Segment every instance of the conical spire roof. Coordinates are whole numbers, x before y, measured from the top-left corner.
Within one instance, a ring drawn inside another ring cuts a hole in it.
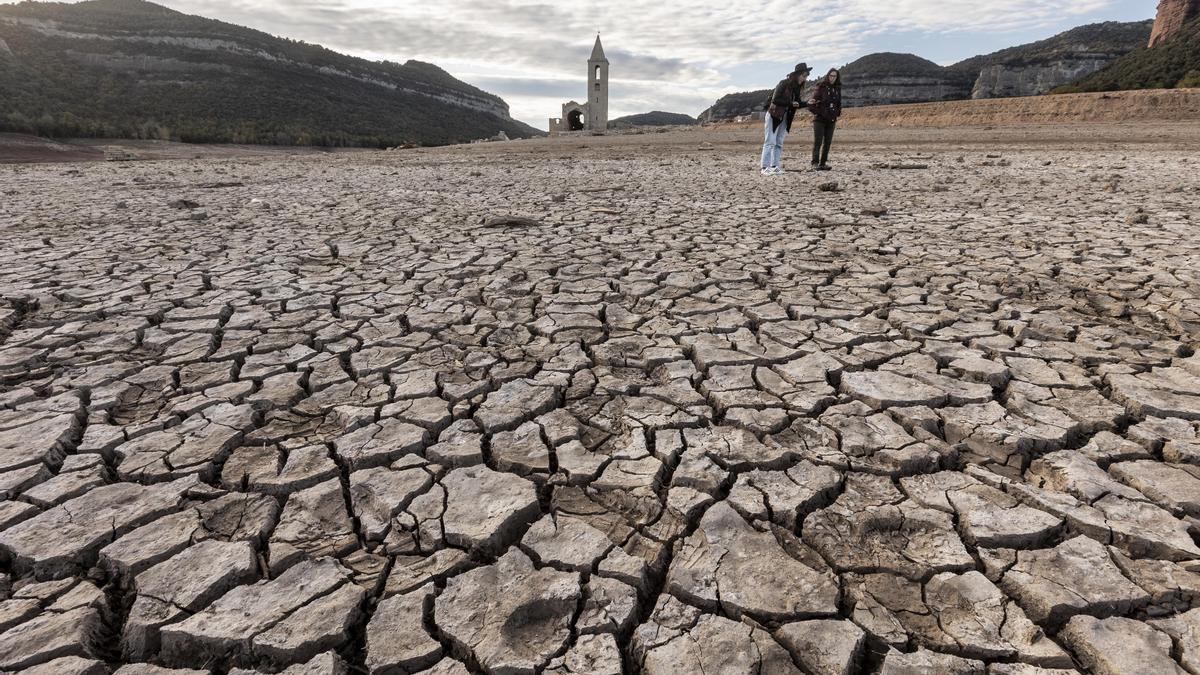
[[[589,62],[590,61],[601,62],[608,62],[604,52],[599,34],[598,33]]]

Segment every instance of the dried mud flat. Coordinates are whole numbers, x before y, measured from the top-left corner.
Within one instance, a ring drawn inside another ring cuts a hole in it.
[[[851,131],[837,150],[838,172],[758,176],[754,132],[707,132],[539,141],[391,154],[0,167],[0,490],[0,670],[36,673],[843,673],[1200,673],[1200,238],[1196,233],[1200,178],[1194,135],[1140,136],[1062,127],[1042,146],[963,131],[952,138]]]

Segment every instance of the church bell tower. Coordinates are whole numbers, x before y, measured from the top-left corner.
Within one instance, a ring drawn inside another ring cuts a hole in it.
[[[588,62],[588,96],[587,103],[588,107],[587,124],[588,130],[606,132],[609,116],[608,110],[609,104],[609,62],[605,56],[599,35],[597,36],[593,50]]]

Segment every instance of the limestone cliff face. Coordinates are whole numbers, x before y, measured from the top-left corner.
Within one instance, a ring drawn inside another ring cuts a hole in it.
[[[971,98],[978,99],[1031,96],[1044,94],[1057,87],[1075,82],[1102,69],[1122,54],[1107,53],[1078,53],[1039,64],[996,64],[983,67],[971,93]]]
[[[971,92],[971,98],[978,99],[1041,95],[1061,86],[1071,84],[1102,69],[1114,61],[1144,45],[1151,31],[1151,21],[1129,23],[1107,22],[1082,26],[1041,41],[1027,44],[967,60],[951,67],[956,70],[974,72],[977,77]]]
[[[1179,32],[1190,19],[1200,15],[1200,0],[1160,0],[1158,11],[1149,43],[1149,47],[1154,47],[1166,41]]]
[[[843,102],[849,107],[1041,95],[1063,85],[1072,84],[1102,69],[1123,56],[1143,47],[1151,34],[1152,21],[1126,23],[1106,22],[1081,26],[1040,41],[1021,45],[979,56],[945,67],[911,54],[880,53],[868,55],[843,67]],[[729,120],[761,110],[769,90],[726,95],[699,117],[705,121]]]
[[[971,83],[960,78],[887,76],[855,81],[847,81],[843,89],[843,101],[846,106],[854,107],[957,100],[968,98],[971,91]]]

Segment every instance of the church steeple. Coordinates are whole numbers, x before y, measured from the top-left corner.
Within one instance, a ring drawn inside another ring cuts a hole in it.
[[[592,62],[600,62],[607,63],[608,61],[605,55],[599,34],[598,33],[589,61]]]
[[[609,72],[610,64],[606,57],[598,33],[591,56],[588,62],[588,103],[587,126],[590,130],[603,132],[607,129],[608,123],[609,93]]]
[[[587,92],[583,103],[573,101],[563,104],[561,118],[550,118],[549,127],[551,135],[564,132],[589,131],[593,133],[605,133],[608,127],[609,113],[609,77],[610,63],[605,54],[598,32],[593,49],[587,64]]]

